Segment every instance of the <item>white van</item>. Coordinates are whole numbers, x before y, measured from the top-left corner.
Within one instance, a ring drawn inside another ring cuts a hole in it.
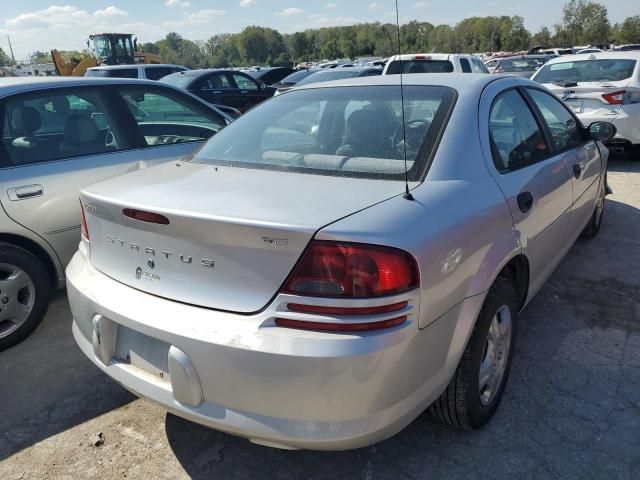
[[[382,75],[416,73],[490,73],[478,56],[464,54],[453,54],[431,53],[429,54],[410,54],[396,55],[389,58],[383,71]]]

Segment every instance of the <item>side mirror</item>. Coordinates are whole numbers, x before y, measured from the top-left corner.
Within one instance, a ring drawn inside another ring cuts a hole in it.
[[[597,121],[590,124],[588,128],[589,136],[591,139],[599,141],[605,141],[610,140],[616,135],[617,131],[616,127],[612,123],[601,121]]]

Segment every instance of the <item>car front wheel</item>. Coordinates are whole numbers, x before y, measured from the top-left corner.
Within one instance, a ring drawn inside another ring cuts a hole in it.
[[[467,430],[479,429],[492,417],[500,402],[511,365],[515,340],[516,326],[516,316],[518,307],[517,294],[511,282],[505,278],[499,277],[489,291],[479,315],[471,336],[455,374],[444,392],[428,409],[429,414],[439,422]]]
[[[51,289],[51,283],[46,270],[40,261],[26,250],[12,245],[0,244],[0,352],[19,343],[32,333],[41,322],[47,310]]]

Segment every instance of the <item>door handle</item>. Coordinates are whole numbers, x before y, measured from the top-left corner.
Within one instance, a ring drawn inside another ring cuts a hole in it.
[[[243,90],[239,93],[246,94],[250,93],[247,91],[249,90]]]
[[[30,185],[15,187],[8,189],[8,196],[10,200],[15,201],[36,197],[43,195],[44,191],[43,186],[38,184]]]
[[[582,166],[578,163],[574,163],[572,168],[573,170],[574,177],[577,179],[581,177],[580,176],[582,171]]]
[[[534,199],[532,193],[528,192],[523,192],[518,195],[517,198],[518,207],[522,213],[527,213],[532,208]]]

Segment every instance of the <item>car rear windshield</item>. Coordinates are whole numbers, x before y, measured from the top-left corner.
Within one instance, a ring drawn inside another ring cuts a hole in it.
[[[279,84],[286,85],[295,84],[305,78],[317,72],[313,70],[302,70],[293,73],[283,79]]]
[[[407,73],[450,73],[454,71],[453,65],[449,60],[394,60],[388,66],[386,74],[394,74]]]
[[[349,69],[331,70],[318,72],[303,79],[298,82],[295,86],[300,86],[313,83],[337,80],[343,79],[354,78],[358,76],[362,72]]]
[[[534,80],[540,83],[581,82],[596,82],[619,81],[629,79],[632,75],[636,65],[636,60],[630,59],[595,59],[593,60],[570,61],[558,63],[548,64],[540,69]]]
[[[504,60],[500,61],[496,68],[497,68],[497,72],[515,72],[534,71],[539,67],[544,64],[544,60],[540,59],[528,59],[525,58],[521,59],[514,59]]]
[[[158,82],[164,83],[175,86],[180,88],[184,88],[195,78],[189,75],[185,75],[184,73],[175,73],[162,77]]]
[[[119,69],[107,69],[87,70],[86,75],[84,76],[91,77],[114,78],[138,78],[138,69]]]
[[[309,173],[324,175],[399,180],[404,179],[405,153],[409,180],[419,180],[436,148],[438,139],[445,125],[456,95],[455,90],[441,86],[404,86],[404,130],[401,92],[399,86],[374,86],[319,88],[289,92],[261,104],[222,130],[190,159],[198,163]]]

